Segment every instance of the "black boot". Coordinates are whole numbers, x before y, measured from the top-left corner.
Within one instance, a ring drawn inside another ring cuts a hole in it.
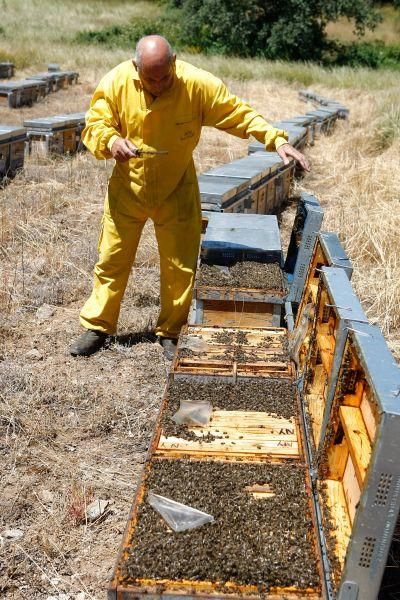
[[[93,354],[102,348],[106,342],[109,337],[109,335],[101,331],[93,330],[88,329],[78,337],[76,341],[71,345],[70,350],[71,355],[76,356],[89,356]]]

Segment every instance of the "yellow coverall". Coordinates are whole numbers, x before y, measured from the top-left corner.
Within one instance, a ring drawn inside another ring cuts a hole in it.
[[[99,243],[99,260],[95,266],[93,292],[81,311],[80,320],[84,328],[98,330],[111,334],[115,333],[122,299],[133,263],[143,227],[148,218],[153,219],[160,257],[161,285],[161,309],[156,329],[156,335],[176,338],[188,315],[199,247],[201,228],[201,212],[198,185],[192,154],[199,140],[202,126],[212,126],[242,138],[248,138],[250,134],[265,144],[267,150],[275,150],[287,141],[287,133],[274,128],[247,104],[231,94],[218,78],[183,61],[176,61],[173,86],[154,100],[143,88],[138,73],[132,61],[128,60],[117,66],[102,79],[93,96],[82,136],[83,142],[97,159],[113,158],[110,150],[115,140],[120,137],[127,138],[141,150],[167,150],[168,154],[151,157],[133,158],[124,163],[117,161],[108,185]]]

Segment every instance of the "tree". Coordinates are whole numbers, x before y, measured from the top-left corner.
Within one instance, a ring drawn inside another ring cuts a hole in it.
[[[288,0],[284,2],[277,2],[273,0],[169,0],[170,6],[180,9],[181,15],[182,39],[186,45],[199,48],[202,52],[221,53],[242,56],[258,56],[294,60],[319,60],[328,46],[325,30],[327,23],[343,16],[353,20],[356,32],[361,36],[366,28],[373,29],[380,19],[372,0]]]

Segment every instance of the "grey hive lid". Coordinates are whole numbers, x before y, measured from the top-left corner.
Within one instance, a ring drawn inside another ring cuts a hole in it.
[[[297,125],[301,127],[305,127],[311,124],[314,120],[314,118],[308,115],[299,115],[294,117],[286,119],[281,122],[286,123],[290,125]]]
[[[13,139],[18,137],[26,135],[26,131],[25,127],[21,127],[20,125],[6,125],[0,124],[0,135],[5,137],[0,138],[2,139],[6,139],[8,138]]]
[[[248,150],[253,156],[258,158],[262,157],[265,159],[266,163],[270,168],[270,173],[271,175],[284,165],[282,160],[277,152],[266,151],[264,144],[257,141],[253,141],[248,145]]]
[[[230,163],[219,166],[208,171],[204,174],[211,176],[224,177],[231,177],[245,179],[250,183],[256,183],[270,174],[271,168],[267,161],[263,156],[257,157],[248,156],[234,161]]]
[[[248,181],[244,179],[225,177],[215,177],[205,174],[201,174],[198,179],[201,197],[202,201],[214,199],[217,201],[224,202],[232,198],[248,188]]]
[[[240,213],[217,213],[213,212],[209,214],[204,212],[204,216],[208,217],[208,227],[220,229],[232,229],[230,228],[258,230],[279,231],[277,216],[275,215],[244,214]]]
[[[254,229],[237,227],[225,228],[212,227],[208,226],[202,241],[202,249],[207,250],[227,249],[231,250],[251,252],[268,255],[275,254],[280,255],[281,251],[281,244],[278,226],[276,222],[276,226],[269,229]]]
[[[34,129],[48,129],[52,130],[75,125],[81,122],[84,118],[84,113],[74,113],[70,114],[65,114],[26,120],[24,122],[24,126]]]
[[[14,81],[8,82],[1,82],[0,85],[0,91],[11,91],[19,89],[37,86],[39,83],[39,81],[25,79],[23,80]]]

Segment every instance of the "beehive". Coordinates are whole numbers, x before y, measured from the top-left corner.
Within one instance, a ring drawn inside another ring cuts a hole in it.
[[[300,371],[304,373],[305,378],[304,389],[304,396],[311,422],[312,440],[317,454],[324,439],[331,412],[331,405],[338,378],[339,365],[348,331],[357,328],[359,323],[368,323],[367,319],[343,269],[332,267],[322,267],[317,293],[315,301],[310,303],[313,307],[314,314],[300,348],[298,362]],[[300,323],[302,316],[299,312],[298,323]]]
[[[338,598],[344,597],[344,591],[351,588],[356,597],[372,600],[377,598],[400,506],[400,470],[397,447],[400,434],[400,371],[393,358],[379,329],[366,323],[358,323],[356,328],[349,329],[340,363],[339,372],[325,432],[318,457],[319,475],[319,488],[323,509],[324,529],[330,551],[330,561]]]

